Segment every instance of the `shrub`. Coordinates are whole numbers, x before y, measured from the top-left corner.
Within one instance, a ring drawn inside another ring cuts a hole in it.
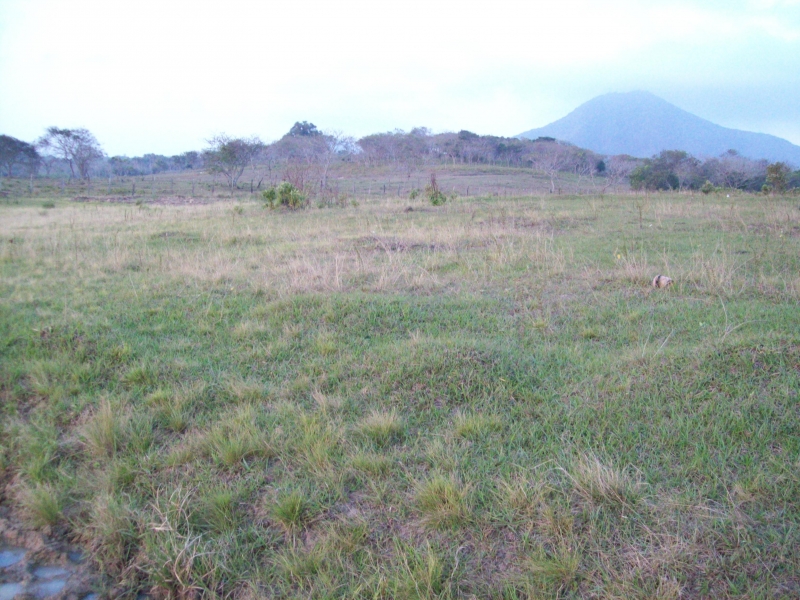
[[[261,193],[264,200],[270,208],[274,208],[283,206],[293,210],[303,207],[306,203],[306,197],[295,186],[288,182],[283,182],[276,188],[271,188]]]
[[[705,180],[707,181],[701,186],[700,190],[703,194],[707,195],[714,191],[715,187],[709,180]]]
[[[444,204],[447,199],[446,197],[439,188],[435,173],[431,173],[430,180],[430,184],[425,189],[427,195],[432,205],[437,206]]]

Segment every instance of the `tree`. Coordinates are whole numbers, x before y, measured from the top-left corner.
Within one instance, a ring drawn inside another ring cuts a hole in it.
[[[649,159],[647,159],[630,173],[630,182],[633,189],[671,190],[682,189],[686,187],[698,187],[700,179],[699,168],[700,164],[698,160],[686,152],[678,150],[665,150]]]
[[[28,143],[7,135],[0,135],[0,166],[5,170],[8,177],[12,176],[14,166],[18,165],[23,165],[31,172],[35,170],[40,161],[40,157],[34,146]]]
[[[244,138],[231,138],[223,133],[207,141],[212,146],[203,152],[203,160],[209,172],[214,173],[222,173],[228,181],[228,185],[232,188],[237,187],[238,181],[246,167],[250,165],[262,149],[264,145],[258,137]]]
[[[322,135],[322,132],[312,123],[305,121],[301,122],[296,122],[289,131],[288,135],[294,137],[305,137]]]
[[[75,169],[77,169],[81,179],[89,179],[92,164],[105,156],[97,140],[88,130],[83,128],[75,129],[62,129],[55,127],[50,127],[44,136],[38,140],[37,145],[46,152],[64,160],[68,163],[72,177],[76,178]]]
[[[774,193],[782,193],[786,191],[788,184],[791,171],[789,166],[782,162],[777,162],[768,165],[766,169],[766,182],[771,188]]]
[[[710,181],[715,184],[723,187],[737,189],[760,189],[766,173],[766,161],[755,161],[740,155],[736,150],[731,149],[722,154],[719,158],[707,160],[704,166],[708,172]]]

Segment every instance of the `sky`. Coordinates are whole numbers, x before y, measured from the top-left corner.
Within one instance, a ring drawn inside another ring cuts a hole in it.
[[[773,134],[800,145],[800,0],[677,1],[673,0],[448,1],[440,0],[236,0],[216,1],[0,0],[0,133],[34,142],[48,126],[89,128],[109,155],[173,154],[202,149],[213,135],[256,136],[267,142],[280,138],[297,121],[311,121],[324,131],[339,131],[352,136],[423,126],[437,132],[466,129],[481,134],[512,136],[557,120],[595,96],[609,92],[650,91],[681,108],[724,126]]]

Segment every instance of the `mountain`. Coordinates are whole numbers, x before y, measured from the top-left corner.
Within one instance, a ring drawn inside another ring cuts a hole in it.
[[[731,148],[743,155],[752,158],[787,162],[800,167],[800,147],[773,135],[750,132],[723,127],[685,111],[648,92],[637,91],[628,93],[613,93],[599,96],[583,104],[563,118],[543,127],[525,132],[517,136],[526,138],[553,137],[606,155],[627,154],[638,157],[650,157],[664,150],[684,150],[699,158],[718,156]]]

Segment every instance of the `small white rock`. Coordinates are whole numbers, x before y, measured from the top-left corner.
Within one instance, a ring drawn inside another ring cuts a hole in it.
[[[657,275],[652,281],[651,285],[655,288],[666,288],[674,282],[671,278],[664,275]]]

